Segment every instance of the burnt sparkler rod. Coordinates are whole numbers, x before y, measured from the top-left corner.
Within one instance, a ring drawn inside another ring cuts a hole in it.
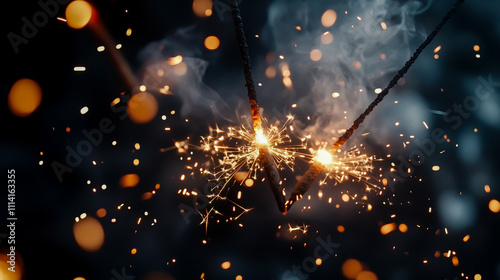
[[[427,37],[415,51],[411,57],[392,79],[387,86],[355,121],[352,125],[332,146],[329,152],[333,154],[351,137],[356,129],[362,124],[364,120],[382,100],[404,75],[410,68],[424,49],[429,45],[437,34],[465,0],[457,0],[455,3]],[[303,197],[303,196],[309,189],[317,176],[320,174],[324,167],[320,162],[316,161],[310,167],[304,174],[294,188],[289,198],[285,204],[287,212],[295,202]]]
[[[255,86],[252,76],[252,72],[248,47],[243,27],[243,23],[237,1],[235,0],[228,0],[231,9],[234,26],[245,77],[245,85],[247,89],[252,118],[254,134],[263,131],[262,126],[262,122],[259,110]],[[265,145],[260,145],[259,150],[259,158],[264,170],[278,207],[281,212],[285,212],[285,200],[284,191],[280,183],[280,178],[278,170],[274,160],[269,151],[268,147]]]

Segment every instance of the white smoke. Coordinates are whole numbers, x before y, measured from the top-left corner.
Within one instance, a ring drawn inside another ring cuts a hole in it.
[[[208,67],[209,63],[199,57],[201,56],[200,36],[196,33],[192,27],[178,29],[174,34],[167,37],[160,41],[150,43],[142,50],[139,56],[141,60],[145,61],[145,65],[142,72],[142,84],[146,86],[147,90],[162,94],[173,95],[182,100],[181,111],[181,115],[186,116],[191,113],[204,114],[208,111],[212,112],[214,116],[221,116],[230,111],[227,106],[218,93],[203,82],[203,78]]]
[[[412,41],[421,42],[424,38],[423,30],[417,28],[414,17],[430,6],[429,1],[357,0],[340,3],[331,1],[279,0],[270,4],[268,20],[264,32],[264,37],[276,53],[284,56],[284,61],[289,64],[294,90],[293,95],[299,108],[311,117],[310,121],[298,118],[297,125],[305,135],[312,135],[313,139],[330,142],[343,132],[375,97],[374,88],[384,88],[395,71],[401,68],[410,56],[415,46]],[[337,17],[333,26],[326,28],[321,23],[322,14],[329,9],[336,11]],[[320,50],[322,55],[320,61],[311,61],[310,52],[315,49]],[[321,36],[326,32],[332,33],[334,40],[328,44],[322,43]]]

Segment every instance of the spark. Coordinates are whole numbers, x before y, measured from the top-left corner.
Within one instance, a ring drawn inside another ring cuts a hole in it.
[[[288,225],[288,230],[290,233],[295,231],[299,231],[303,233],[301,234],[306,234],[308,231],[308,227],[309,229],[310,225],[308,225],[304,223],[305,224],[293,226],[289,224]]]
[[[75,72],[81,72],[86,71],[86,67],[82,66],[75,66],[74,69]]]
[[[323,185],[327,183],[327,179],[334,179],[336,184],[351,180],[354,181],[361,181],[365,183],[367,191],[378,189],[381,188],[376,184],[371,182],[373,178],[372,178],[371,173],[373,169],[373,162],[377,158],[362,153],[358,147],[352,147],[341,155],[333,155],[328,150],[322,149],[317,150],[313,158],[313,162],[320,162],[324,167],[325,175],[324,179],[320,181],[320,185]]]

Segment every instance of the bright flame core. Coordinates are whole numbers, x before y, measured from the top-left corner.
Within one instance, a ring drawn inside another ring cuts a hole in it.
[[[266,145],[267,147],[268,143],[269,145],[267,137],[264,134],[263,130],[261,129],[257,129],[255,132],[255,137],[257,144],[262,145]]]
[[[315,161],[317,161],[325,165],[328,165],[332,163],[333,161],[333,157],[331,153],[326,150],[322,149],[320,149],[319,151],[318,149],[316,156],[314,157]]]

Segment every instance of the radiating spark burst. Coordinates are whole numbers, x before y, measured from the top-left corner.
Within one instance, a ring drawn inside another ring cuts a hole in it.
[[[335,155],[324,149],[312,150],[312,157],[311,161],[313,162],[317,161],[324,165],[325,177],[320,181],[319,185],[326,185],[328,179],[334,179],[334,185],[348,181],[355,182],[363,182],[366,187],[366,192],[377,191],[381,189],[377,184],[379,181],[372,176],[373,166],[373,161],[376,160],[375,156],[369,156],[361,152],[361,151],[358,147],[354,146],[343,153],[339,155]]]
[[[181,154],[188,154],[180,158],[190,163],[186,167],[191,176],[202,175],[208,179],[209,186],[202,195],[208,200],[208,206],[203,209],[196,209],[201,218],[200,224],[205,226],[207,231],[209,221],[215,219],[217,223],[221,221],[235,221],[243,215],[253,209],[244,207],[236,202],[242,198],[241,191],[235,197],[229,192],[230,186],[236,183],[250,187],[245,183],[249,180],[255,181],[261,178],[260,173],[264,168],[260,161],[260,148],[266,147],[278,169],[284,170],[286,166],[293,171],[296,157],[306,157],[305,137],[300,143],[293,144],[288,132],[293,130],[293,116],[289,115],[283,125],[269,125],[264,118],[263,129],[255,132],[245,124],[236,127],[230,126],[222,129],[216,124],[215,128],[209,127],[209,136],[201,136],[198,146],[191,144],[189,140],[175,142],[173,147],[165,148],[160,151],[176,150]],[[229,214],[220,207],[227,207],[227,203],[221,204],[217,201],[228,202],[232,209],[233,215]],[[194,195],[185,189],[178,191],[180,195],[187,196]],[[192,158],[200,158],[196,151],[203,152],[205,160],[196,161]]]
[[[246,179],[250,178],[254,180],[258,180],[258,174],[263,168],[259,160],[259,151],[262,146],[267,147],[277,167],[282,170],[286,166],[293,171],[296,156],[303,156],[302,150],[306,150],[304,142],[300,144],[293,144],[291,139],[287,132],[294,117],[289,115],[284,124],[280,127],[270,124],[266,130],[259,130],[254,133],[251,129],[244,125],[237,127],[228,127],[224,130],[217,128],[211,130],[216,134],[201,138],[201,148],[206,152],[212,153],[222,158],[215,159],[216,165],[213,171],[205,170],[204,174],[208,176],[210,180],[216,183],[218,191],[211,196],[211,201],[221,198],[227,186],[232,180],[237,172],[241,171],[245,172],[244,178],[240,180],[242,185]]]

